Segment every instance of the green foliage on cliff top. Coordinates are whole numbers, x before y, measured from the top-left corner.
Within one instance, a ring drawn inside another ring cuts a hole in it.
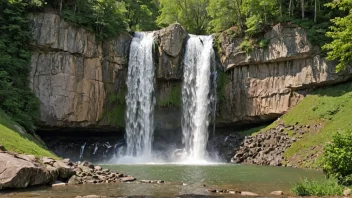
[[[18,132],[18,129],[16,129],[20,126],[17,124],[12,120],[1,110],[0,111],[0,144],[4,146],[8,151],[16,152],[17,153],[29,154],[34,155],[39,157],[42,156],[57,158],[58,157],[49,151],[47,149],[40,141],[31,135],[26,133],[21,134],[23,133]]]
[[[36,1],[8,0],[0,0],[0,6],[1,10],[0,15],[0,92],[0,108],[8,114],[16,122],[30,131],[34,130],[34,123],[39,114],[39,101],[32,92],[29,87],[29,82],[28,78],[31,68],[30,69],[31,51],[30,47],[31,37],[31,30],[29,21],[27,17],[27,11],[37,6]]]
[[[326,34],[330,37],[334,40],[332,42],[325,45],[324,48],[329,50],[327,59],[332,60],[337,60],[340,62],[337,66],[337,71],[344,70],[351,66],[352,66],[352,0],[342,0],[338,1],[333,1],[327,5],[333,8],[338,8],[341,13],[346,12],[349,14],[344,17],[337,17],[331,20],[335,24],[329,28],[332,30]]]
[[[307,168],[318,168],[321,162],[321,154],[325,144],[332,140],[333,135],[337,132],[352,128],[351,109],[352,111],[352,82],[346,83],[326,88],[321,88],[316,90],[304,99],[295,107],[280,119],[283,123],[292,125],[297,122],[301,125],[310,125],[310,132],[304,135],[302,139],[292,144],[292,145],[284,154],[285,157],[294,161],[302,160],[305,162],[300,166]],[[317,161],[307,160],[305,159],[312,155],[318,158]],[[276,121],[265,129],[277,126],[278,122]],[[315,129],[314,125],[318,125]]]

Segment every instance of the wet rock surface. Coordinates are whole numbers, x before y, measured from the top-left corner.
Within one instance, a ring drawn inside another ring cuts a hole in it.
[[[238,149],[235,150],[235,153],[230,162],[237,163],[250,164],[263,165],[278,166],[282,166],[285,160],[285,166],[290,166],[288,160],[284,159],[283,155],[286,150],[295,142],[302,138],[304,134],[308,133],[309,126],[301,126],[297,123],[294,125],[286,125],[282,123],[276,127],[260,133],[253,136],[246,136]]]

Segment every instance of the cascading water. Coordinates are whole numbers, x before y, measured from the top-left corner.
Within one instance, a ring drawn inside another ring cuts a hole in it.
[[[152,53],[154,40],[153,33],[136,33],[131,43],[129,60],[127,85],[128,91],[126,98],[127,107],[126,112],[126,144],[127,142],[126,156],[133,157],[139,157],[150,158],[151,157],[153,133],[154,129],[154,108],[155,104],[154,89],[154,74],[155,72]]]
[[[182,125],[183,141],[189,160],[195,161],[204,160],[206,156],[206,149],[208,138],[208,128],[213,104],[212,99],[215,100],[214,94],[211,93],[212,90],[216,90],[216,88],[212,88],[212,71],[215,71],[215,56],[213,48],[213,36],[199,36],[191,35],[187,42],[186,50],[184,60],[184,79],[182,91],[183,111]],[[216,72],[214,72],[213,79],[216,78]]]

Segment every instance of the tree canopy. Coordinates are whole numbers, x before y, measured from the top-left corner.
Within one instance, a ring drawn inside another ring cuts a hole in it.
[[[179,23],[185,27],[190,33],[199,34],[205,34],[207,29],[207,25],[210,18],[206,10],[210,0],[160,0],[160,11],[161,13],[157,20],[158,24],[163,27],[164,26],[175,23]]]
[[[332,20],[333,24],[330,28],[331,31],[327,32],[327,36],[333,39],[331,43],[324,45],[323,48],[328,50],[328,54],[327,58],[330,60],[338,60],[337,71],[346,70],[347,68],[352,66],[352,1],[348,0],[341,0],[339,1],[334,1],[328,4],[327,5],[333,8],[338,8],[340,11],[349,13],[344,17],[337,17]]]

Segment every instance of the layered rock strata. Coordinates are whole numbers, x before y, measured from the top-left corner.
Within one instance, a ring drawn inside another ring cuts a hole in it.
[[[294,106],[308,94],[310,90],[318,86],[333,84],[348,80],[351,76],[346,73],[335,73],[335,64],[333,62],[329,62],[322,56],[318,47],[312,45],[308,40],[306,30],[295,25],[284,24],[278,24],[254,42],[266,41],[268,44],[262,48],[254,47],[249,53],[239,49],[239,47],[244,38],[236,38],[225,32],[220,35],[221,49],[221,62],[227,74],[224,81],[223,88],[223,99],[220,105],[220,111],[218,117],[218,123],[237,123],[260,122],[278,117],[285,113]]]
[[[40,100],[40,111],[41,115],[40,119],[43,125],[47,126],[74,127],[83,127],[91,125],[98,125],[103,116],[104,111],[104,107],[107,103],[107,95],[120,90],[120,82],[124,75],[127,65],[129,45],[131,41],[132,37],[126,33],[123,33],[118,37],[109,41],[102,42],[97,40],[95,35],[82,28],[77,28],[62,20],[58,15],[50,13],[39,13],[31,17],[32,22],[35,51],[33,52],[31,64],[32,68],[31,77],[31,87],[34,91]]]
[[[127,89],[125,84],[129,53],[129,47],[133,37],[127,33],[121,33],[118,37],[105,41],[98,41],[93,34],[82,28],[77,28],[61,19],[58,15],[51,13],[40,13],[30,16],[33,24],[34,51],[32,57],[31,87],[40,100],[41,125],[47,127],[92,127],[115,127],[124,128],[125,97]],[[249,52],[238,49],[244,38],[237,38],[224,31],[218,39],[221,45],[220,54],[221,66],[226,73],[219,72],[218,91],[219,103],[217,117],[217,124],[221,125],[234,124],[241,124],[273,120],[285,113],[294,106],[316,87],[326,85],[338,83],[350,79],[350,75],[346,73],[335,74],[335,64],[327,61],[321,55],[319,48],[311,44],[308,40],[306,31],[298,26],[290,24],[278,24],[256,41],[266,41],[267,46],[255,47]],[[186,42],[189,35],[178,23],[171,26],[155,32],[155,41],[154,56],[156,80],[156,107],[155,124],[157,130],[175,132],[180,128],[181,106],[181,92],[183,73],[182,61]]]

